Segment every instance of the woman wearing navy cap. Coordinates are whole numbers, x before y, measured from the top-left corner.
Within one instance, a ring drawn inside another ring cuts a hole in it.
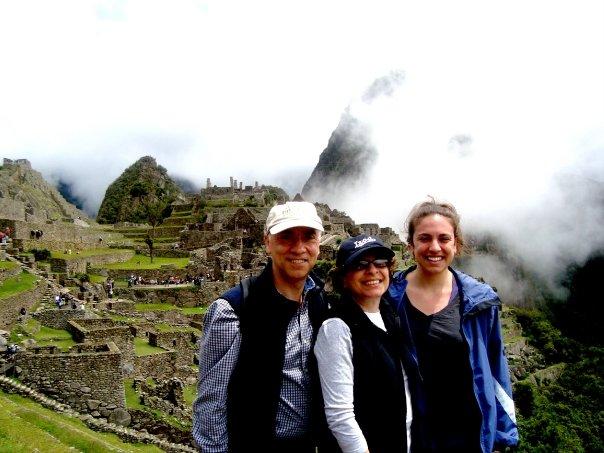
[[[391,271],[394,267],[394,252],[375,236],[360,235],[344,241],[338,250],[333,284],[343,297],[335,307],[330,318],[325,321],[319,331],[314,351],[317,358],[328,426],[343,452],[397,453],[410,451],[411,406],[406,376],[401,362],[402,352],[402,343],[398,318],[391,306],[381,298],[389,287]]]
[[[452,205],[431,200],[415,205],[407,219],[408,235],[406,240],[417,265],[394,275],[387,296],[392,302],[400,318],[405,345],[410,352],[414,366],[408,368],[412,376],[419,376],[418,386],[414,387],[414,422],[421,426],[423,433],[420,439],[414,437],[414,450],[425,452],[464,452],[488,453],[516,445],[518,437],[509,373],[504,351],[499,319],[500,299],[491,287],[451,268],[450,264],[463,247],[459,216]]]

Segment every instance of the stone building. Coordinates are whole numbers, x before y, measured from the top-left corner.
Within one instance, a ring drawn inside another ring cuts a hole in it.
[[[124,374],[130,374],[134,367],[135,350],[134,347],[134,337],[130,330],[130,327],[108,318],[100,318],[98,319],[80,319],[68,321],[68,325],[67,330],[71,332],[74,340],[80,343],[101,343],[107,341],[112,341],[121,353],[121,357],[122,369]]]
[[[61,352],[56,346],[34,347],[16,355],[16,364],[21,370],[20,378],[25,384],[70,406],[77,411],[90,414],[96,417],[104,417],[110,419],[125,417],[125,395],[123,383],[120,351],[112,341],[101,344],[81,344],[74,346],[67,352]]]

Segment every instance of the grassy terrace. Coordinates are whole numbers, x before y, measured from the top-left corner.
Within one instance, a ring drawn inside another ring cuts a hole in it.
[[[181,308],[174,305],[163,303],[140,303],[135,305],[135,309],[140,312],[159,311],[167,311],[174,310],[179,311],[186,315],[198,314],[202,314],[206,312],[207,308],[206,306],[186,307]]]
[[[19,266],[15,263],[11,261],[0,261],[0,269],[13,269]]]
[[[21,274],[7,279],[3,281],[0,285],[0,300],[5,299],[18,294],[29,290],[35,287],[37,278],[35,275],[23,272]]]
[[[76,343],[69,332],[65,330],[55,329],[43,326],[37,321],[33,319],[29,319],[25,325],[20,325],[11,331],[10,342],[18,343],[28,339],[34,339],[39,346],[55,345],[65,351],[67,350]]]
[[[126,249],[96,248],[98,249],[91,249],[79,251],[79,254],[72,250],[72,254],[67,254],[61,251],[51,251],[51,257],[55,258],[68,260],[94,256],[113,255],[119,252],[128,251],[132,250]]]
[[[163,348],[156,347],[151,345],[144,339],[138,337],[134,339],[135,352],[137,356],[144,356],[156,354],[166,352]]]
[[[193,403],[197,395],[197,385],[195,384],[189,384],[191,385],[186,385],[183,390],[183,396],[188,406],[192,406]]]
[[[127,270],[150,269],[158,269],[163,265],[172,265],[179,269],[186,267],[189,262],[189,258],[177,258],[155,257],[152,264],[149,257],[145,255],[136,255],[126,262],[108,264],[103,266],[104,268],[111,269]]]
[[[22,453],[36,451],[42,453],[60,453],[68,451],[98,453],[110,451],[131,452],[162,452],[160,448],[150,445],[125,443],[113,434],[96,432],[90,429],[81,421],[55,412],[45,408],[40,405],[18,395],[4,393],[0,391],[0,452]]]

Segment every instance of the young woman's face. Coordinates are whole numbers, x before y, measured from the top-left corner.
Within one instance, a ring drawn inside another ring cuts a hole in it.
[[[422,270],[431,274],[436,274],[446,270],[451,263],[457,251],[453,225],[448,218],[437,214],[433,214],[422,218],[416,225],[413,237],[413,243],[409,245],[409,249],[413,254],[418,266]]]
[[[362,301],[376,299],[380,299],[387,289],[389,284],[389,260],[371,253],[368,253],[361,256],[349,269],[344,276],[343,287],[347,289],[356,301]]]

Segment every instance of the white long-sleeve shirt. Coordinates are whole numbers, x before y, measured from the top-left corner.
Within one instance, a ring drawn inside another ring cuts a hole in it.
[[[323,322],[318,334],[314,350],[317,359],[327,421],[329,427],[340,447],[344,453],[364,453],[369,449],[364,436],[355,418],[353,393],[354,387],[354,369],[352,360],[353,354],[351,332],[345,322],[338,318],[330,318]],[[406,397],[406,421],[407,451],[410,452],[412,412],[410,394],[407,376],[403,368],[405,393]],[[385,331],[385,325],[379,313],[365,313],[375,325]]]

